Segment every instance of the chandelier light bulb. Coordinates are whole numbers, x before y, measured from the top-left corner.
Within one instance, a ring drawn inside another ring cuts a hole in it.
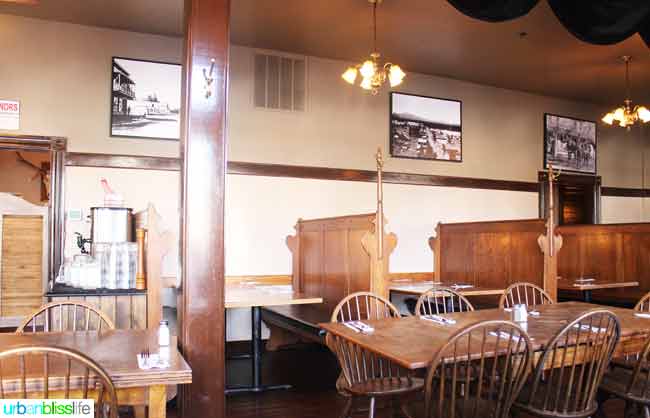
[[[637,112],[639,119],[643,121],[645,123],[650,122],[650,110],[648,110],[645,106],[641,106],[637,108]]]
[[[353,85],[357,77],[357,73],[358,73],[357,69],[353,67],[349,67],[342,75],[342,77],[346,82]]]
[[[365,78],[370,78],[374,75],[376,71],[374,62],[370,60],[366,60],[362,65],[360,69],[360,74]]]
[[[391,87],[395,87],[401,84],[403,80],[406,75],[402,69],[397,65],[391,65],[390,68],[388,78],[389,76],[389,80]]]
[[[616,109],[614,113],[614,119],[615,119],[620,122],[622,122],[625,118],[625,109],[622,107],[620,107]]]
[[[609,125],[612,125],[614,120],[614,114],[611,112],[610,112],[606,114],[602,119],[603,122]]]
[[[361,88],[365,90],[371,90],[372,88],[372,82],[370,77],[363,77],[363,79],[360,85]]]

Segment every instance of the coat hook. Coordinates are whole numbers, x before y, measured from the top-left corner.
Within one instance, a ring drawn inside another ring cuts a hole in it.
[[[206,99],[210,97],[212,95],[211,86],[214,80],[213,73],[215,64],[215,60],[214,58],[210,60],[212,62],[211,63],[209,71],[208,73],[204,67],[203,72],[203,73],[205,80],[205,95]]]

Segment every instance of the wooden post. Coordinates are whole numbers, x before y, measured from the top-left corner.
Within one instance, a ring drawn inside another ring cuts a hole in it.
[[[538,243],[544,255],[544,267],[543,288],[551,297],[555,301],[557,301],[557,259],[556,255],[562,246],[562,237],[555,234],[554,207],[554,183],[559,174],[554,174],[552,166],[549,165],[548,177],[549,191],[549,197],[548,214],[546,224],[546,234],[538,236]]]
[[[147,289],[146,288],[145,257],[145,229],[137,228],[136,231],[136,237],[138,252],[138,261],[136,277],[136,289],[141,290]]]
[[[371,258],[370,265],[370,291],[383,297],[388,298],[389,278],[389,258],[397,243],[397,236],[393,233],[386,235],[384,229],[386,221],[383,211],[383,180],[382,176],[383,162],[382,150],[379,147],[376,155],[377,171],[377,208],[374,223],[374,232],[365,234],[362,238],[362,245]]]
[[[224,261],[224,214],[226,159],[226,125],[230,0],[185,0],[186,26],[183,74],[182,133],[181,146],[182,176],[181,181],[182,199],[181,242],[182,286],[180,290],[180,349],[192,369],[192,384],[182,388],[181,418],[225,418],[225,326]]]

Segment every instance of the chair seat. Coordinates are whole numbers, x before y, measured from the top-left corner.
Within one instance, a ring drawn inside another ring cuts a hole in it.
[[[551,388],[551,394],[549,397],[548,404],[544,407],[545,397],[547,391],[546,384],[539,384],[535,398],[531,400],[531,394],[533,383],[529,381],[523,387],[517,399],[514,403],[512,409],[520,411],[524,411],[537,417],[549,418],[572,417],[590,417],[594,415],[598,407],[596,400],[584,411],[578,413],[571,411],[563,412],[561,407],[554,411],[554,399],[557,392],[556,388]],[[569,405],[573,404],[573,398],[569,403]]]
[[[337,383],[337,387],[341,390],[357,396],[371,396],[371,397],[400,395],[419,391],[424,389],[424,380],[420,378],[394,377],[392,378],[379,378],[368,380],[364,382],[354,384],[350,386],[341,378]]]
[[[607,394],[613,395],[622,399],[644,404],[645,405],[650,405],[650,398],[643,396],[643,395],[646,384],[645,376],[640,376],[629,394],[627,388],[628,384],[631,380],[634,370],[630,368],[617,367],[619,368],[614,368],[606,373],[600,386],[600,389]]]

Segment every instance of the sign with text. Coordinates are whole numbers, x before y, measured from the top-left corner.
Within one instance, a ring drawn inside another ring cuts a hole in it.
[[[20,104],[18,101],[0,100],[0,130],[19,130],[20,112]]]

